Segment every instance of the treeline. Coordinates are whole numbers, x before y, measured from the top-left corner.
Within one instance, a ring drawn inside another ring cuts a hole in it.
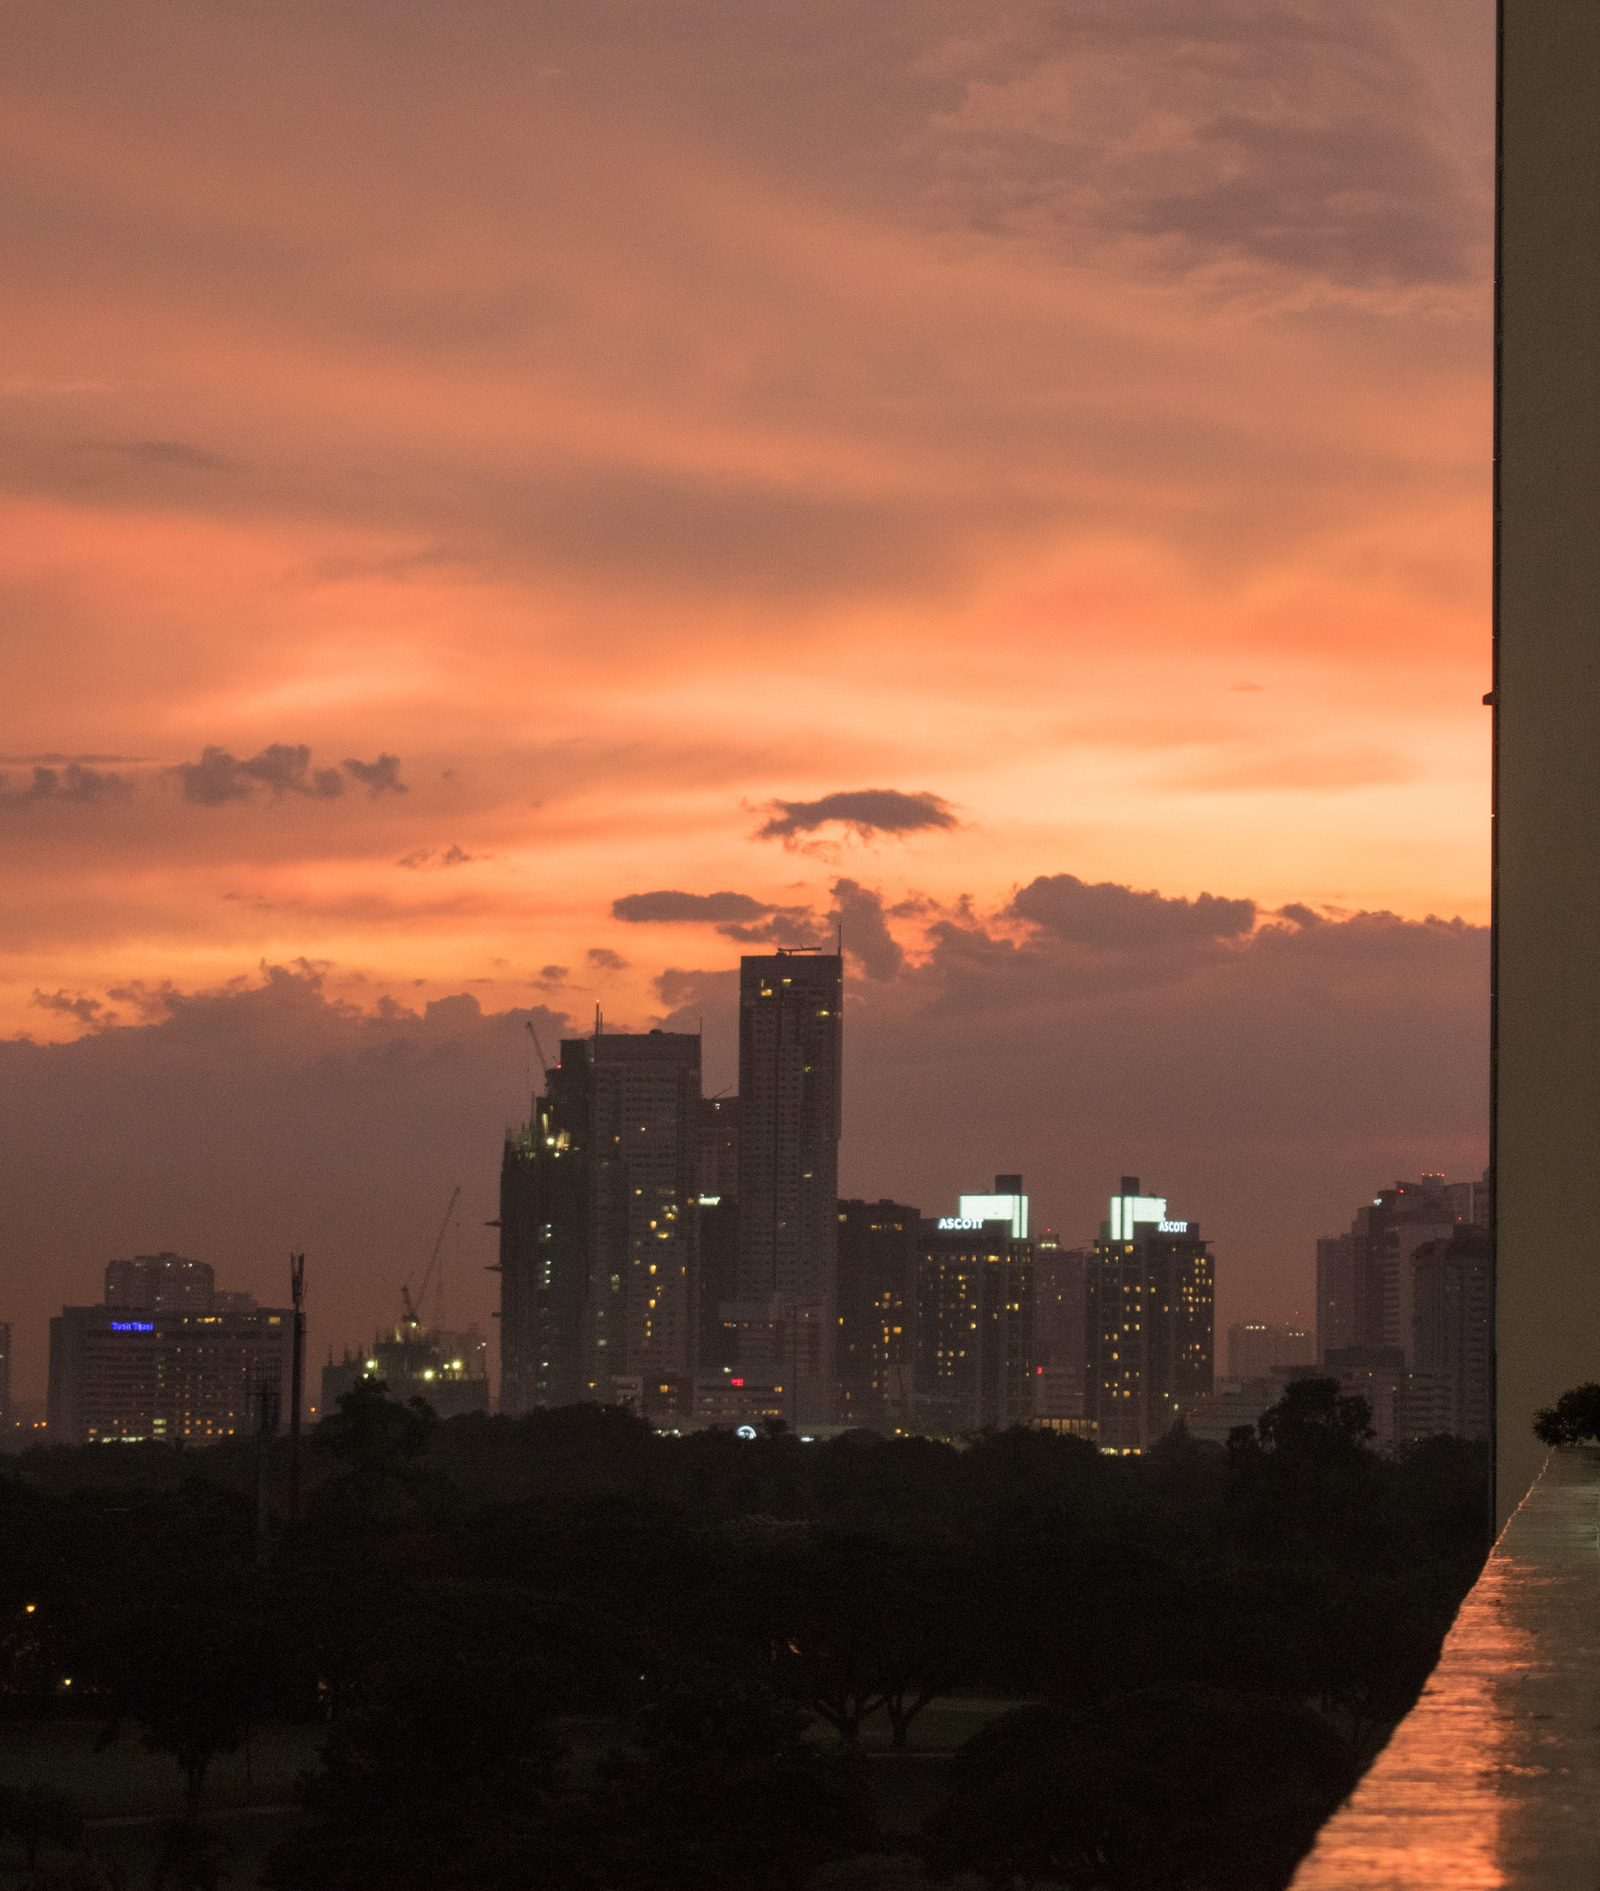
[[[1081,1887],[1277,1887],[1416,1694],[1486,1550],[1483,1449],[1441,1438],[1390,1460],[1367,1448],[1363,1403],[1311,1381],[1223,1451],[1174,1436],[1144,1459],[1106,1459],[1079,1441],[1016,1429],[957,1448],[921,1439],[659,1436],[621,1410],[593,1407],[444,1423],[364,1383],[310,1437],[303,1514],[258,1536],[251,1451],[124,1447],[32,1452],[0,1479],[0,1701],[13,1715],[89,1714],[174,1756],[198,1808],[208,1765],[264,1716],[320,1718],[328,1729],[322,1765],[303,1785],[306,1819],[267,1868],[277,1891],[516,1891],[546,1885],[566,1891],[790,1891],[837,1861],[908,1847],[879,1835],[863,1746],[904,1746],[931,1702],[962,1690],[1015,1700],[952,1761],[945,1800],[915,1843],[918,1870]]]

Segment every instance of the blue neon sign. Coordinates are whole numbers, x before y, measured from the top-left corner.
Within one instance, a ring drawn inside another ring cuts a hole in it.
[[[123,1332],[150,1332],[154,1330],[154,1322],[122,1321],[111,1321],[110,1326],[112,1331]]]

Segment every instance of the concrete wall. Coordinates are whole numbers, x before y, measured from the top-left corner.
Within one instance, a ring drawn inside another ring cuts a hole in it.
[[[1600,1378],[1600,0],[1503,0],[1496,700],[1497,885],[1495,1158],[1498,1247],[1497,1326],[1498,1511],[1504,1518],[1527,1491],[1544,1455],[1529,1431],[1533,1411],[1575,1383]]]

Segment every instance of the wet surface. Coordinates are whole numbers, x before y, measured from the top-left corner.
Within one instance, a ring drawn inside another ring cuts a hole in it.
[[[1292,1891],[1440,1891],[1443,1886],[1473,1891],[1600,1891],[1600,1449],[1556,1451],[1509,1524],[1459,1614],[1426,1691],[1344,1807],[1331,1819],[1293,1881]]]

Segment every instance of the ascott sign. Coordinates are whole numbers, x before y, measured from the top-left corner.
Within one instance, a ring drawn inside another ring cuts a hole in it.
[[[1164,1219],[1158,1223],[1158,1232],[1169,1234],[1186,1234],[1189,1230],[1189,1222],[1185,1220]]]
[[[939,1218],[936,1225],[939,1232],[981,1232],[986,1224],[982,1219],[966,1217],[947,1217]]]

